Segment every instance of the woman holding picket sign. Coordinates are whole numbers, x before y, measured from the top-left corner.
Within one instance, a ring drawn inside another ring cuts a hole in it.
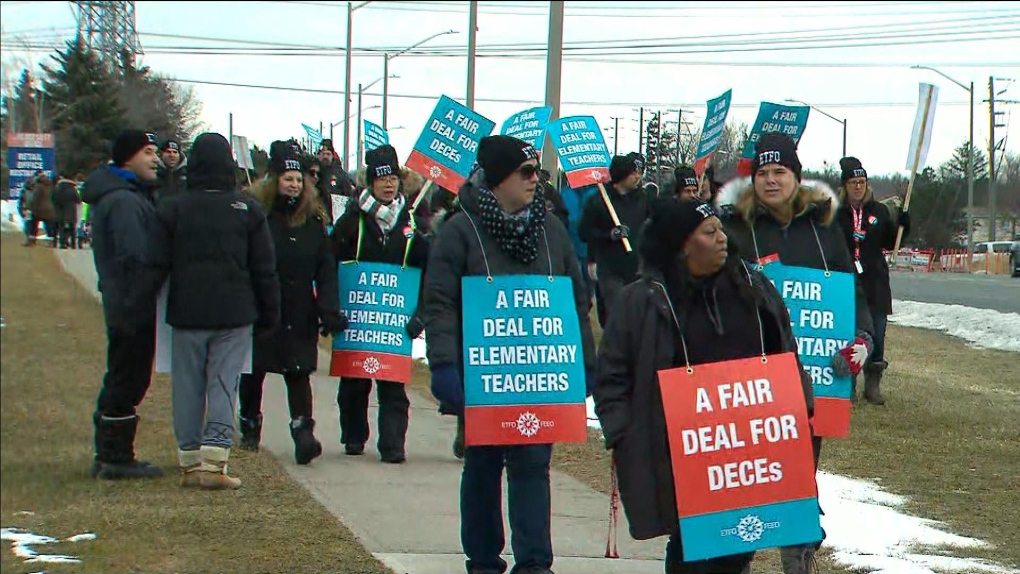
[[[359,262],[389,264],[425,270],[429,249],[428,238],[420,231],[425,228],[424,222],[410,213],[411,203],[401,190],[403,173],[395,149],[388,144],[365,153],[365,179],[367,186],[356,201],[349,202],[345,212],[338,220],[332,233],[333,251],[339,266]],[[399,464],[406,461],[405,442],[408,425],[410,404],[404,383],[374,379],[341,377],[337,397],[340,414],[341,441],[347,455],[362,455],[369,436],[368,405],[373,380],[376,384],[379,401],[378,452],[383,462]],[[406,335],[414,340],[422,333],[424,326],[416,309],[406,326]]]
[[[572,368],[584,362],[584,376],[570,377],[567,390],[575,391],[593,381],[594,345],[588,316],[589,300],[567,231],[557,217],[547,217],[546,201],[538,178],[538,153],[531,145],[514,137],[500,135],[481,138],[478,148],[478,166],[458,192],[459,208],[440,228],[431,255],[425,285],[425,308],[427,351],[432,376],[431,389],[435,398],[465,412],[465,370],[473,367],[464,360],[464,351],[476,337],[469,328],[474,326],[479,302],[487,299],[503,285],[521,294],[539,290],[528,287],[537,284],[549,295],[548,308],[563,324],[574,323],[580,343],[575,348],[584,354],[570,360]],[[472,419],[467,411],[467,445],[460,491],[461,535],[468,573],[505,573],[508,564],[500,556],[505,546],[502,506],[502,475],[506,469],[511,539],[515,559],[513,574],[550,574],[552,564],[550,467],[553,441],[519,444],[473,441],[479,430],[487,432],[484,419]],[[530,365],[505,367],[509,376],[525,373]],[[536,339],[537,333],[512,339],[515,343]],[[471,392],[480,391],[477,382]]]
[[[768,132],[757,142],[751,164],[751,181],[740,180],[727,184],[716,197],[716,206],[725,212],[722,216],[723,225],[742,257],[752,262],[773,281],[779,273],[788,273],[788,278],[816,277],[812,290],[839,292],[840,296],[825,301],[820,312],[835,315],[853,299],[854,309],[846,346],[834,352],[818,350],[814,342],[843,339],[834,335],[816,334],[805,338],[805,349],[811,351],[811,361],[822,361],[808,366],[816,386],[816,417],[813,423],[813,444],[816,467],[822,444],[821,436],[845,436],[849,431],[850,406],[849,401],[850,379],[860,372],[872,349],[873,326],[866,299],[841,230],[835,221],[839,200],[835,192],[822,182],[801,182],[801,166],[794,141],[787,135]],[[818,544],[782,548],[784,574],[801,574],[810,571]],[[846,399],[838,402],[836,395],[822,397],[821,391],[834,389],[834,379],[846,380]],[[791,292],[787,306],[802,305],[802,299],[813,299],[814,292]],[[805,318],[816,316],[803,310],[794,317],[799,322],[795,330],[804,328]],[[804,280],[784,282],[784,294],[788,285],[795,287],[807,284]]]
[[[744,264],[731,246],[711,205],[698,199],[658,198],[644,228],[640,250],[643,265],[642,278],[625,288],[600,342],[598,376],[593,398],[608,449],[612,449],[621,500],[634,538],[640,540],[670,535],[666,550],[666,574],[739,574],[749,572],[754,551],[739,547],[728,555],[700,558],[705,554],[719,553],[722,543],[696,545],[680,534],[691,535],[679,510],[695,504],[691,499],[718,496],[718,488],[705,487],[695,495],[690,489],[711,480],[711,469],[692,472],[679,461],[693,459],[677,428],[698,428],[700,416],[680,408],[673,397],[681,389],[692,389],[707,380],[717,383],[736,380],[735,372],[746,373],[743,380],[779,374],[785,387],[773,378],[772,398],[797,414],[796,425],[803,439],[785,442],[768,453],[780,458],[784,492],[797,485],[811,496],[814,486],[807,419],[813,408],[811,381],[800,367],[786,307],[773,285],[759,272]],[[749,445],[753,435],[744,421],[735,432]],[[715,401],[715,385],[708,385]]]

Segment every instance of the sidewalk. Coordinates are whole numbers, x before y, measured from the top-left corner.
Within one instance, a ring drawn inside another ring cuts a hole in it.
[[[291,476],[356,535],[368,550],[398,574],[450,574],[465,571],[460,543],[459,494],[461,463],[452,456],[451,445],[455,430],[455,418],[439,416],[432,401],[416,392],[410,392],[412,411],[407,440],[407,463],[400,465],[382,464],[374,445],[377,413],[374,397],[369,411],[373,432],[364,456],[344,456],[339,439],[338,410],[336,402],[337,379],[319,375],[313,379],[316,433],[323,445],[323,455],[308,466],[300,467],[294,463],[285,390],[281,376],[268,375],[264,395],[263,447],[278,458]],[[609,498],[555,470],[552,477],[554,571],[558,574],[641,574],[662,573],[665,538],[638,543],[629,537],[626,521],[621,509],[618,532],[620,560],[604,559],[608,528]],[[91,250],[56,251],[67,271],[93,296],[98,296]],[[509,527],[503,510],[507,544],[504,557],[511,563]],[[328,356],[320,352],[320,374],[329,366]]]

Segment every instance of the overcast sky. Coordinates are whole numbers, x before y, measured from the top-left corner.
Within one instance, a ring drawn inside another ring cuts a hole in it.
[[[561,115],[593,115],[607,131],[607,144],[613,146],[613,116],[619,119],[620,154],[638,148],[638,110],[683,109],[696,131],[705,119],[705,101],[733,88],[731,119],[752,123],[760,101],[802,100],[848,123],[848,154],[859,157],[871,173],[904,173],[920,81],[941,87],[928,165],[943,163],[968,136],[968,92],[931,71],[910,69],[912,65],[932,65],[963,84],[975,83],[975,144],[987,149],[989,77],[1020,79],[1020,2],[725,2],[658,2],[600,3],[567,1]],[[338,91],[321,93],[193,84],[204,106],[203,119],[210,130],[227,134],[229,113],[233,113],[233,132],[264,148],[271,140],[304,136],[301,124],[337,123],[343,120],[344,50],[311,55],[296,46],[343,48],[346,40],[346,2],[138,2],[136,26],[145,55],[140,62],[175,79]],[[441,50],[445,56],[408,53],[391,60],[388,120],[392,142],[405,160],[440,95],[465,101],[468,29],[468,2],[372,2],[354,13],[352,85],[368,84],[383,76],[383,57],[369,49],[397,52],[441,31],[457,30],[424,44],[421,49]],[[511,114],[544,101],[549,2],[480,2],[475,109],[499,125]],[[2,9],[4,78],[19,74],[18,62],[40,63],[49,56],[42,48],[72,36],[76,25],[70,2],[3,2]],[[799,149],[803,165],[816,169],[841,157],[843,125],[813,110]],[[1005,146],[1012,152],[1020,151],[1018,106],[1003,106],[1002,122],[1015,129]],[[380,123],[381,83],[366,91],[364,118]],[[269,48],[289,55],[224,54],[222,48],[266,48],[265,42],[289,45]],[[1000,80],[998,99],[1020,100],[1020,85]],[[342,123],[333,129],[338,150],[342,153]],[[219,49],[219,54],[196,54],[194,47]],[[18,38],[38,48],[28,52],[18,48]],[[179,36],[236,40],[232,44]],[[352,119],[350,150],[354,155],[355,127]],[[576,50],[584,45],[601,47],[599,52]]]

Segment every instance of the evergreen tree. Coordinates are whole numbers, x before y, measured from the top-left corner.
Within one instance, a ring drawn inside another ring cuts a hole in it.
[[[66,50],[57,52],[53,57],[55,65],[42,65],[45,75],[43,84],[47,114],[55,136],[58,173],[68,173],[91,170],[108,158],[112,143],[121,129],[127,126],[117,102],[117,85],[113,77],[96,53],[88,49],[80,37],[66,43]]]

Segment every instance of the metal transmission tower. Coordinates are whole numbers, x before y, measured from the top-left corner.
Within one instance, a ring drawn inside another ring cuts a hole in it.
[[[77,30],[87,47],[101,54],[108,63],[119,63],[121,51],[126,51],[133,62],[136,57],[142,53],[135,26],[135,1],[109,1],[77,0],[72,2],[76,9],[77,19]]]

